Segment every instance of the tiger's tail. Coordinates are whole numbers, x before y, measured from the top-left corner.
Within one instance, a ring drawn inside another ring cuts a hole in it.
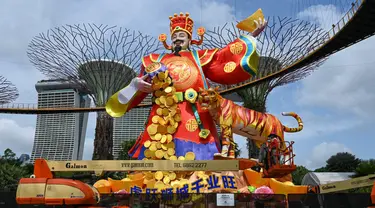
[[[296,128],[291,128],[283,125],[284,131],[284,132],[288,132],[292,133],[301,131],[303,128],[303,124],[302,120],[296,113],[292,112],[283,112],[282,115],[285,116],[290,116],[294,117],[297,121],[298,123],[298,127]]]

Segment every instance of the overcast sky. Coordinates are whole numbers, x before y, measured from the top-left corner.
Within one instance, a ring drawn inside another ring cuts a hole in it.
[[[332,0],[313,1],[322,5],[314,5],[296,6],[292,0],[253,1],[239,0],[235,3],[229,0],[211,1],[173,0],[103,1],[84,0],[78,1],[68,0],[60,1],[35,0],[31,1],[3,0],[0,9],[0,73],[18,86],[20,96],[16,103],[36,103],[35,83],[44,77],[31,65],[26,55],[27,45],[34,36],[46,31],[51,28],[60,26],[64,24],[91,23],[115,25],[141,31],[156,36],[160,33],[169,33],[169,16],[181,12],[190,12],[195,21],[197,26],[214,27],[238,19],[243,19],[261,6],[266,15],[292,16],[317,21],[323,28],[328,28],[334,20],[339,19],[342,15],[342,5],[330,5],[326,3],[337,2]],[[359,158],[374,158],[373,151],[374,143],[372,129],[375,123],[375,99],[374,84],[375,72],[372,67],[374,62],[372,53],[375,47],[375,38],[370,38],[332,56],[327,62],[311,75],[302,81],[274,90],[269,97],[267,104],[269,112],[276,115],[287,125],[292,126],[296,125],[295,121],[288,117],[282,117],[280,113],[286,111],[295,111],[301,116],[305,124],[303,132],[292,134],[286,134],[286,140],[295,140],[296,163],[313,169],[323,166],[328,157],[338,152],[347,151],[354,153]],[[0,152],[9,147],[18,154],[31,152],[35,130],[36,115],[17,115],[1,114],[0,119]],[[86,160],[91,158],[93,143],[95,120],[95,113],[90,114],[84,155]],[[245,141],[242,137],[236,137],[236,141],[242,146],[243,156],[247,155]]]

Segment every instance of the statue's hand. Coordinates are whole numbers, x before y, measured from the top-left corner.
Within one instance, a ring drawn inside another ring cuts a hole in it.
[[[151,93],[153,91],[151,85],[148,81],[149,76],[148,75],[147,73],[146,75],[143,75],[145,76],[139,78],[139,77],[134,78],[134,86],[140,91],[146,93]]]
[[[255,37],[256,37],[264,30],[267,25],[268,22],[263,18],[264,19],[260,18],[258,20],[254,20],[254,21],[257,26],[257,28],[252,32],[252,36]]]

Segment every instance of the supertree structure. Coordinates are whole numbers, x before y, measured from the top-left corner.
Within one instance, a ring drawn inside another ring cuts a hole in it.
[[[272,17],[274,18],[268,18],[268,24],[265,30],[257,39],[257,49],[261,57],[260,58],[258,75],[245,82],[238,84],[239,85],[261,78],[278,71],[295,63],[300,57],[308,54],[311,50],[324,43],[327,37],[327,32],[315,25],[305,21],[289,18]],[[234,91],[242,98],[244,107],[263,112],[267,112],[266,104],[267,98],[270,92],[275,88],[298,81],[304,78],[320,66],[325,59],[317,60],[317,61],[284,75],[280,76],[268,81],[264,81],[254,86],[240,89]],[[239,36],[239,35],[248,33],[238,30],[233,23],[218,27],[213,30],[207,32],[205,41],[203,47],[209,48],[214,47],[220,47],[226,45]],[[253,157],[257,157],[257,149],[254,141],[249,138],[248,140],[249,158]],[[219,85],[222,90],[229,89],[236,87],[238,85],[233,85],[229,86]],[[217,85],[215,82],[211,84]]]
[[[105,25],[85,24],[77,25],[67,25],[49,30],[33,38],[29,45],[27,54],[31,62],[44,74],[48,77],[54,79],[64,79],[80,86],[85,92],[91,96],[94,102],[97,107],[103,107],[111,95],[129,84],[131,80],[139,73],[142,57],[146,54],[152,53],[161,48],[158,40],[147,35],[144,35],[139,32],[123,28],[110,27]],[[113,159],[112,153],[113,141],[112,135],[113,129],[113,118],[105,112],[98,112],[97,116],[95,134],[93,159]]]
[[[17,89],[12,83],[2,76],[0,76],[0,105],[2,105],[13,101],[18,98],[19,94]]]

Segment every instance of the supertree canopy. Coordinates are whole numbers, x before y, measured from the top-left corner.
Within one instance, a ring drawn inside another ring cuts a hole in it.
[[[0,76],[0,105],[2,105],[13,101],[18,98],[19,94],[17,89],[11,82],[4,78],[5,77]]]
[[[261,56],[257,76],[256,76],[245,82],[235,85],[219,85],[222,90],[232,89],[239,85],[245,84],[257,79],[262,78],[289,66],[295,63],[301,57],[308,55],[311,50],[324,43],[327,37],[327,33],[316,25],[310,23],[305,21],[288,18],[273,17],[268,19],[268,24],[265,30],[257,39],[257,50]],[[309,75],[314,70],[326,59],[320,59],[310,64],[286,74],[274,78],[270,80],[260,82],[256,85],[234,90],[241,98],[245,107],[262,112],[267,112],[266,103],[268,95],[274,88],[298,81]],[[234,24],[227,24],[221,27],[218,27],[211,31],[208,31],[206,35],[207,39],[204,43],[204,47],[221,47],[226,45],[239,36],[242,31],[238,30]],[[248,143],[249,153],[249,157],[256,157],[257,149],[254,141],[249,138]]]
[[[28,55],[31,62],[44,74],[48,77],[54,79],[64,79],[76,84],[80,85],[83,90],[92,97],[96,106],[101,107],[105,105],[110,96],[119,90],[128,85],[131,80],[139,73],[142,57],[147,54],[155,52],[161,48],[158,40],[149,36],[128,29],[112,27],[102,25],[86,24],[80,25],[68,25],[48,30],[46,33],[40,34],[33,39],[29,45],[28,50]],[[112,159],[112,150],[113,142],[112,138],[113,120],[106,112],[98,112],[95,135],[93,159]]]

